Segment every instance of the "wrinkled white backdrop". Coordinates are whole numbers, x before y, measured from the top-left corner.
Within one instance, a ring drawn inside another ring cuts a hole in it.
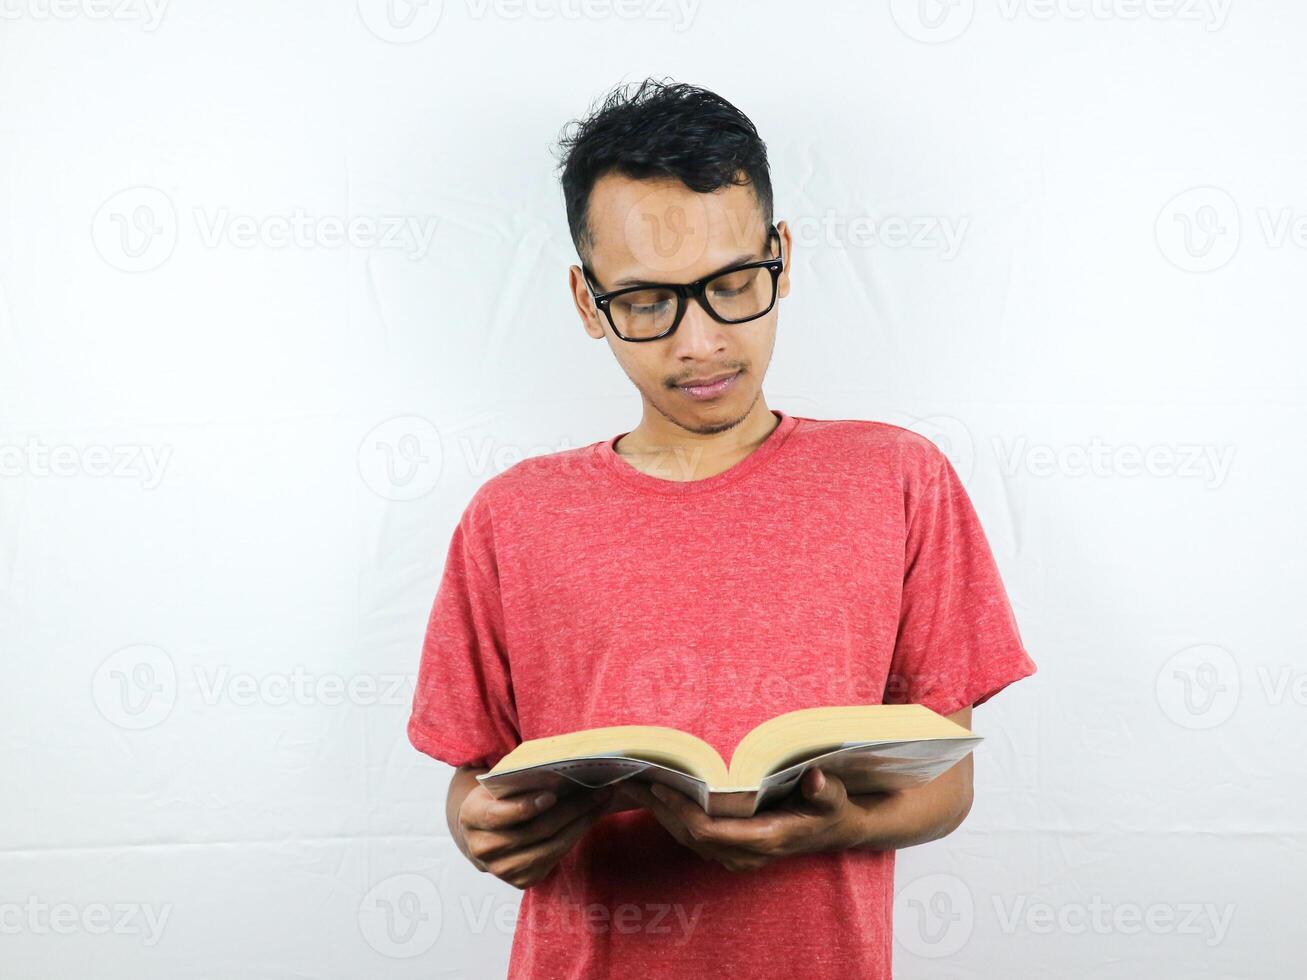
[[[526,455],[580,446],[634,427],[639,399],[603,344],[583,335],[564,284],[572,252],[549,147],[563,125],[615,82],[662,74],[714,88],[753,117],[771,150],[777,212],[795,227],[794,280],[766,389],[770,404],[797,415],[883,419],[930,434],[950,454],[982,516],[1038,673],[978,709],[977,803],[957,834],[899,855],[895,964],[899,977],[1281,978],[1301,975],[1307,680],[1302,624],[1305,354],[1307,9],[1268,0],[1021,0],[799,5],[698,0],[431,0],[426,4],[0,0],[0,786],[0,975],[7,978],[495,977],[505,970],[518,892],[472,870],[447,839],[442,805],[449,770],[412,750],[403,734],[422,635],[452,526],[477,484]]]

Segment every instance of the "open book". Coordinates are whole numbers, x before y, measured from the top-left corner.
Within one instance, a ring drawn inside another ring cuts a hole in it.
[[[694,798],[710,816],[749,816],[793,790],[806,770],[815,765],[844,781],[850,794],[907,788],[935,779],[972,751],[983,739],[921,704],[815,707],[785,713],[760,724],[740,739],[729,766],[707,742],[673,727],[634,725],[595,728],[523,742],[476,779],[496,798],[531,790],[550,789],[560,797],[579,788],[593,789],[633,778],[664,783]]]

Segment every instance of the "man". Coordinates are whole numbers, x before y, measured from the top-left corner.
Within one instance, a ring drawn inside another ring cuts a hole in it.
[[[608,725],[662,723],[705,738],[726,760],[747,730],[783,712],[819,705],[921,703],[969,728],[972,708],[1037,669],[1025,650],[978,518],[950,462],[931,441],[905,428],[872,421],[811,419],[768,408],[762,389],[791,272],[791,230],[774,221],[766,149],[750,121],[723,99],[699,88],[646,81],[632,95],[619,88],[565,141],[562,181],[571,234],[583,264],[570,269],[570,289],[585,331],[604,340],[642,398],[643,418],[633,430],[583,448],[527,459],[488,481],[474,494],[453,534],[426,635],[408,736],[416,748],[456,768],[446,804],[450,834],[474,865],[524,890],[511,957],[511,978],[889,978],[894,849],[944,837],[962,823],[973,801],[970,756],[924,787],[851,797],[837,778],[812,770],[788,802],[750,818],[708,818],[688,797],[629,782],[594,792],[494,800],[474,779],[523,740]]]

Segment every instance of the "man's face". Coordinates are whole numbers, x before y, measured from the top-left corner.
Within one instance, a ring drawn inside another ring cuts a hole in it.
[[[733,185],[709,194],[697,194],[675,179],[636,180],[609,173],[596,182],[590,198],[588,222],[592,243],[589,265],[598,293],[650,282],[690,283],[738,263],[776,256],[775,239],[770,244],[751,186]],[[783,222],[778,224],[786,265],[778,281],[778,303],[763,317],[739,324],[719,323],[696,302],[689,302],[679,325],[671,336],[637,344],[617,338],[603,313],[595,309],[579,267],[571,267],[571,288],[587,334],[606,338],[618,362],[650,406],[675,425],[702,435],[722,431],[741,423],[756,402],[773,350],[780,299],[789,292],[790,232]],[[723,389],[691,390],[686,382],[724,377],[733,376]]]

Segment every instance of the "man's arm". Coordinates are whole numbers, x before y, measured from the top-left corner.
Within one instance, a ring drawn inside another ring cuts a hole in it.
[[[475,778],[487,768],[464,766],[457,769],[450,782],[446,810],[450,834],[460,850],[476,868],[524,890],[547,877],[559,861],[602,815],[613,794],[604,787],[589,794],[576,794],[560,801],[553,792],[523,793],[496,800]]]
[[[480,786],[475,777],[490,770],[486,767],[477,767],[463,766],[457,768],[450,781],[446,804],[446,817],[451,837],[465,857],[470,858],[464,838],[462,825],[459,816],[464,800],[468,793]]]
[[[629,780],[621,785],[621,791],[648,808],[677,840],[705,858],[717,860],[731,870],[751,870],[790,855],[825,851],[898,849],[946,836],[959,826],[969,812],[972,800],[972,759],[970,753],[941,776],[918,788],[850,796],[839,779],[827,776],[816,766],[804,774],[796,800],[747,818],[710,817],[690,797],[661,785],[648,786]],[[972,708],[968,707],[949,715],[950,720],[969,728]]]
[[[882,850],[899,849],[941,838],[953,832],[966,819],[973,801],[973,755],[969,754],[939,777],[921,786],[888,794],[853,795],[847,799],[861,811],[861,833],[856,833],[850,846],[859,849]],[[965,728],[970,728],[972,708],[967,707],[946,717]]]

